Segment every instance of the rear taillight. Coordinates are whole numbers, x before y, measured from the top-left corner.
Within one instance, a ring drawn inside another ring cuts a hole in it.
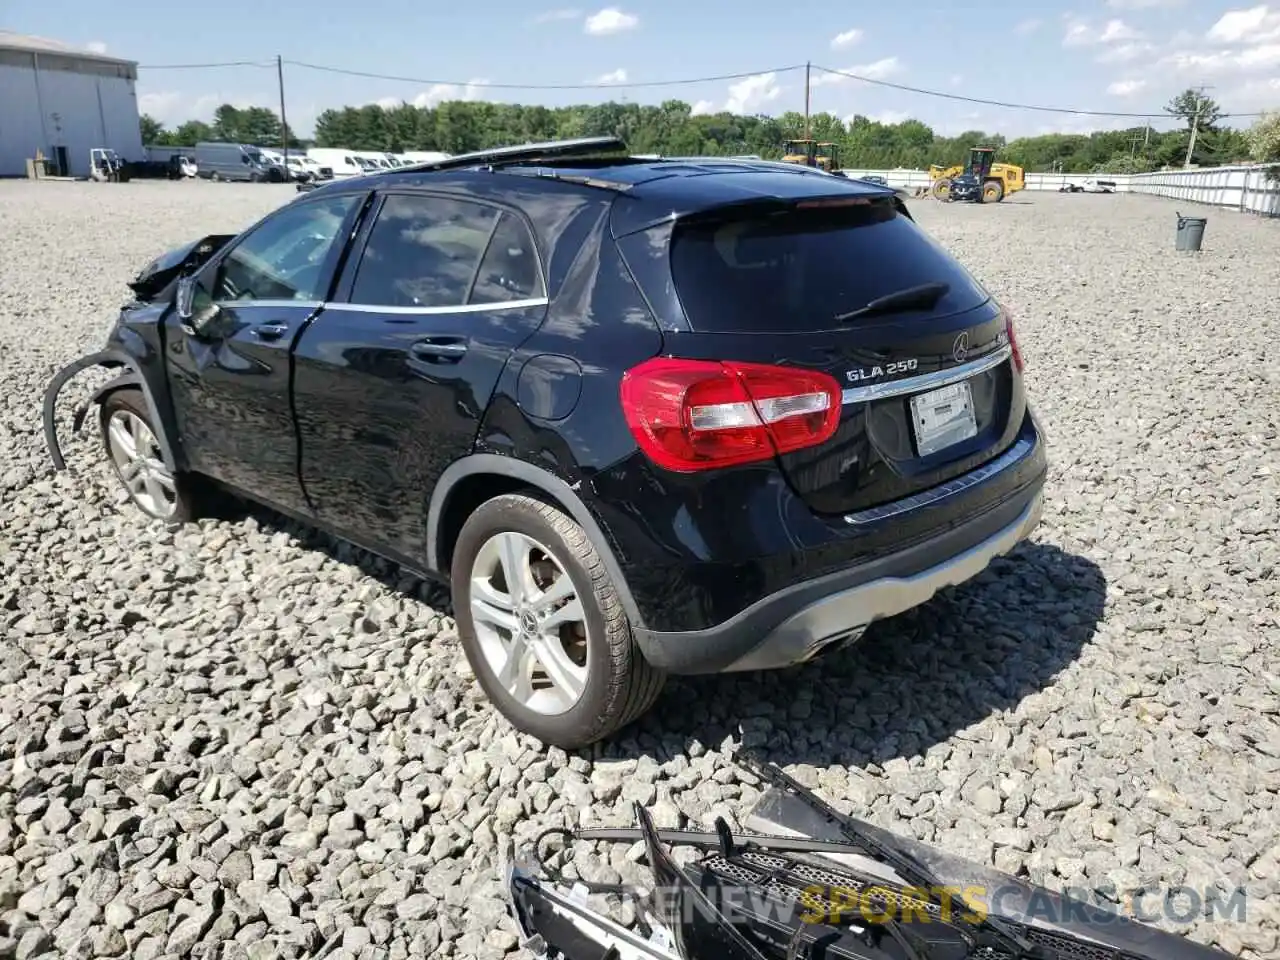
[[[1007,310],[1004,311],[1005,321],[1005,329],[1007,337],[1012,353],[1012,357],[1016,368],[1019,373],[1024,372],[1024,362],[1016,337],[1012,316]]]
[[[625,418],[641,449],[656,464],[672,471],[691,472],[753,462],[825,442],[835,433],[841,416],[841,390],[835,379],[821,372],[753,363],[654,358],[626,372],[621,379],[620,394]]]

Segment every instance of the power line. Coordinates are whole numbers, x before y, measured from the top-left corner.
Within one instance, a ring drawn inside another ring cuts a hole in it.
[[[674,87],[744,79],[767,74],[786,74],[801,70],[813,70],[886,88],[953,101],[1027,111],[1084,116],[1140,119],[1145,121],[1168,115],[1165,109],[1143,112],[1103,111],[1021,103],[969,96],[907,85],[816,65],[798,64],[775,68],[706,76],[650,81],[544,84],[504,83],[423,78],[363,71],[293,60],[281,60],[284,64],[314,71],[361,78],[426,86],[447,86],[502,90],[600,90]],[[231,61],[206,63],[139,65],[139,70],[186,70],[240,67],[278,68],[277,59],[266,61]],[[1261,117],[1262,112],[1249,113],[1222,113],[1219,119]]]
[[[893,89],[929,96],[970,103],[1033,111],[1088,116],[1149,119],[1167,114],[1164,109],[1142,113],[1086,110],[1052,106],[1026,104],[973,97],[915,87],[814,65],[815,69],[827,74],[835,75]],[[1261,117],[1261,113],[1223,113],[1220,117]]]
[[[425,86],[445,85],[489,89],[532,90],[578,90],[678,86],[741,79],[769,73],[785,73],[803,69],[805,65],[801,64],[777,68],[691,78],[653,81],[562,84],[525,84],[429,79],[381,74],[327,66],[286,59],[285,64],[318,71],[386,81],[410,83]]]
[[[276,59],[268,61],[232,61],[212,63],[198,63],[146,65],[139,64],[138,69],[157,70],[211,69],[233,67],[241,67],[245,66],[267,68],[276,66]]]

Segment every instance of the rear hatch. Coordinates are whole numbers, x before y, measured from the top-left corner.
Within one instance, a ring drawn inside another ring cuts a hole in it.
[[[839,424],[825,442],[782,454],[777,461],[793,489],[818,513],[842,514],[882,505],[941,484],[992,460],[1014,443],[1024,417],[1025,401],[1012,333],[1005,312],[960,264],[910,219],[901,203],[891,196],[852,199],[847,196],[825,200],[728,206],[675,222],[662,253],[651,230],[620,240],[629,262],[649,258],[649,268],[633,271],[660,313],[664,303],[683,313],[691,332],[669,323],[664,350],[674,357],[781,365],[825,373],[839,385]],[[656,258],[666,259],[668,270],[659,287]]]

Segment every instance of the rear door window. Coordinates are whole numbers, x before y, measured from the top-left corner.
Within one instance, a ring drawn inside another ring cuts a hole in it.
[[[393,307],[456,307],[465,304],[478,268],[497,225],[499,211],[494,207],[446,198],[406,194],[388,195],[377,216],[355,275],[350,301],[358,304]]]
[[[929,282],[944,281],[951,290],[926,313],[939,316],[972,309],[986,301],[989,296],[955,259],[888,200],[862,205],[772,211],[678,225],[672,237],[671,268],[676,291],[692,328],[707,332],[810,332],[845,328],[834,316],[858,308],[879,297]]]

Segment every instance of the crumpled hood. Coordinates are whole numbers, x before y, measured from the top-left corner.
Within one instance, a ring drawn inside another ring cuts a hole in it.
[[[237,235],[210,235],[170,250],[148,263],[128,285],[140,301],[148,302],[158,297],[182,274],[201,265]]]

